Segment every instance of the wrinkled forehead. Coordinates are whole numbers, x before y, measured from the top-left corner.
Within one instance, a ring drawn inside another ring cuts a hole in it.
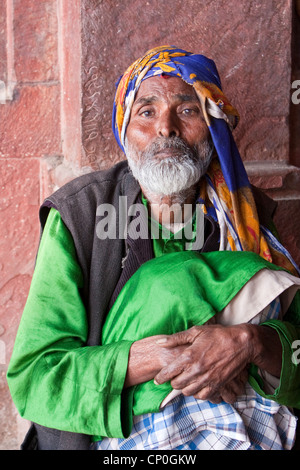
[[[161,100],[176,101],[199,101],[193,86],[187,83],[179,77],[160,75],[161,76],[150,77],[142,81],[134,97],[133,107],[138,105],[143,102],[153,102]]]

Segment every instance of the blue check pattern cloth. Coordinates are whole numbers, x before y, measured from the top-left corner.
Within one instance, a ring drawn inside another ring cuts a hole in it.
[[[217,404],[180,395],[175,398],[158,413],[141,415],[134,418],[134,424],[131,435],[126,439],[114,439],[106,438],[94,444],[94,448],[98,450],[290,450],[293,446],[296,423],[295,418],[287,408],[272,401],[264,399],[258,395],[248,385],[245,397],[243,395],[233,406],[224,402]]]
[[[287,407],[259,395],[248,383],[244,395],[238,397],[234,404],[228,404],[224,402],[214,404],[206,400],[201,400],[179,394],[157,413],[149,413],[133,417],[133,427],[130,436],[124,439],[112,438],[106,438],[93,444],[92,450],[290,450],[293,446],[295,438],[297,419]],[[280,311],[280,302],[276,298],[260,316],[260,322],[272,318],[277,318]]]

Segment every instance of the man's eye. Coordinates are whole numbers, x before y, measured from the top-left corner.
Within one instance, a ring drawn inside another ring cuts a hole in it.
[[[183,114],[188,116],[193,115],[198,113],[198,109],[192,108],[184,108],[182,111]]]
[[[140,116],[147,117],[151,117],[153,114],[153,110],[141,110],[139,114]]]

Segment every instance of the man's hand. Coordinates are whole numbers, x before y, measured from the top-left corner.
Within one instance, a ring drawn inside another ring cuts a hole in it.
[[[165,382],[178,375],[177,370],[183,371],[189,383],[189,376],[188,372],[191,368],[196,371],[200,365],[199,360],[200,356],[205,354],[207,347],[206,343],[199,342],[199,332],[198,328],[202,329],[203,327],[195,327],[190,330],[169,336],[163,335],[159,335],[146,338],[133,343],[130,350],[128,368],[125,383],[125,387],[127,387],[153,379],[155,376],[161,383]],[[235,401],[237,395],[243,393],[245,384],[247,382],[248,374],[245,368],[227,383],[222,383],[218,387],[213,389],[206,387],[201,390],[199,389],[194,393],[189,393],[187,389],[183,392],[187,394],[193,394],[196,398],[207,399],[213,402],[217,403],[223,400],[231,403]],[[220,338],[219,334],[223,327],[218,327],[218,330],[214,330],[218,340],[218,346]],[[209,335],[206,339],[206,342],[214,341]],[[176,382],[172,381],[171,383],[174,388],[178,388]],[[222,356],[226,361],[223,350]],[[187,359],[191,358],[191,364]],[[194,376],[190,379],[194,382]],[[194,350],[195,356],[192,356]],[[195,342],[194,347],[191,345]],[[204,350],[200,353],[200,349]]]
[[[150,337],[133,343],[130,351],[128,368],[125,386],[130,386],[153,379],[159,384],[169,381],[174,389],[181,390],[183,394],[216,403],[223,401],[233,403],[238,395],[242,395],[248,376],[247,368],[250,362],[274,375],[279,376],[281,369],[281,344],[276,331],[268,327],[245,324],[230,326],[214,325],[195,326],[185,331],[168,336],[164,335]]]
[[[155,380],[158,384],[170,381],[173,388],[180,390],[186,395],[192,395],[200,399],[209,399],[214,402],[223,399],[232,402],[245,384],[246,371],[249,363],[252,359],[252,335],[245,325],[240,325],[232,327],[226,327],[219,325],[206,325],[193,327],[185,331],[161,338],[158,342],[166,348],[172,348],[185,345],[186,346],[178,360],[174,361],[165,367],[156,375]]]
[[[173,388],[180,390],[186,395],[192,395],[198,398],[218,402],[222,400],[232,403],[238,395],[242,393],[247,379],[247,369],[250,362],[278,377],[281,369],[281,344],[277,334],[272,328],[247,324],[233,326],[209,325],[195,326],[186,331],[161,338],[158,342],[166,348],[172,348],[185,345],[186,347],[179,358],[166,366],[155,377],[155,381],[159,384],[170,381]]]

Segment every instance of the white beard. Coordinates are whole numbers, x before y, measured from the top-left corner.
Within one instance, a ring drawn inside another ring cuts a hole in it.
[[[209,140],[202,141],[193,148],[189,147],[180,137],[162,138],[157,139],[147,150],[140,154],[130,145],[126,139],[125,146],[125,150],[128,163],[133,175],[139,183],[146,193],[161,197],[168,196],[178,196],[182,195],[184,200],[187,191],[194,187],[195,185],[206,172],[211,161],[213,152],[213,143]],[[167,157],[161,159],[157,157],[157,153],[165,149],[171,149],[177,149],[173,156]]]

